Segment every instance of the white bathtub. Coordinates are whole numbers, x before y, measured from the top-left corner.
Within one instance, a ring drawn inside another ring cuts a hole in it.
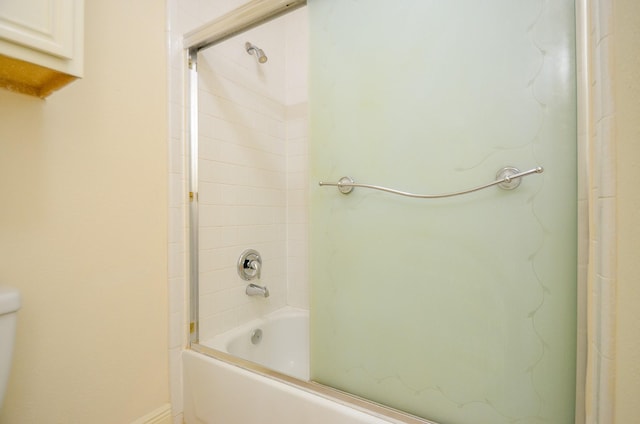
[[[268,315],[264,318],[255,320],[231,330],[202,343],[204,345],[256,363],[265,367],[302,380],[309,380],[309,315],[308,311],[290,307],[286,307]],[[258,340],[252,337],[256,331],[260,331],[261,335]]]
[[[202,343],[206,348],[194,347],[220,358],[210,356],[189,349],[182,353],[184,396],[184,423],[189,424],[384,424],[415,421],[397,420],[366,412],[361,408],[336,399],[313,383],[298,383],[298,379],[307,381],[309,375],[308,356],[308,312],[286,308],[261,319],[247,324]],[[229,354],[257,363],[287,375],[279,377],[251,369]],[[252,332],[259,328],[263,331],[262,340],[255,345],[251,343]],[[208,347],[224,353],[220,355]]]

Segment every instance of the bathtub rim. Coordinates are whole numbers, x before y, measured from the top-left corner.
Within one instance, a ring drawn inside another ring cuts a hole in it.
[[[354,395],[310,380],[305,381],[273,370],[251,361],[236,357],[233,355],[201,344],[197,342],[192,342],[186,349],[225,363],[257,374],[268,379],[274,380],[342,405],[387,421],[394,424],[438,424],[438,423],[409,414],[405,412],[388,407]]]
[[[439,424],[436,422],[427,420],[416,416],[325,385],[309,380],[303,380],[287,374],[282,373],[260,364],[237,356],[222,349],[231,339],[235,337],[238,331],[248,331],[260,323],[266,323],[272,320],[286,319],[287,317],[305,315],[309,317],[309,310],[287,305],[258,318],[237,326],[218,335],[201,342],[200,341],[192,342],[187,349],[205,356],[245,370],[269,379],[280,382],[313,395],[319,396],[325,399],[387,421],[394,424]],[[216,343],[211,343],[216,339]]]

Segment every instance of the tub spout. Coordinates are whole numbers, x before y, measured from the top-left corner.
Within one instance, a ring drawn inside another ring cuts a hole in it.
[[[251,283],[247,285],[245,292],[248,296],[260,296],[265,297],[265,298],[269,296],[269,291],[267,287],[266,286],[262,286]]]

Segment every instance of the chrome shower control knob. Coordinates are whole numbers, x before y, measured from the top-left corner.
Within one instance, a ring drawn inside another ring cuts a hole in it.
[[[237,266],[237,270],[239,275],[242,279],[247,281],[255,279],[259,279],[261,275],[262,262],[260,254],[256,250],[250,249],[246,249],[241,255],[238,260]]]

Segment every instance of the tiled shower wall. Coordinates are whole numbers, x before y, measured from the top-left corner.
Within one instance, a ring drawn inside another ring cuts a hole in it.
[[[306,308],[306,194],[306,89],[287,85],[288,70],[302,71],[300,62],[305,60],[304,54],[287,57],[286,26],[297,14],[271,22],[212,47],[201,53],[198,64],[199,84],[199,147],[200,286],[200,338],[204,343],[215,335],[289,304]],[[259,251],[263,260],[260,280],[253,282],[269,287],[270,297],[248,297],[245,293],[246,282],[239,277],[236,268],[239,256],[246,248]],[[266,63],[260,64],[244,50],[248,40],[264,50],[269,58]],[[288,99],[302,100],[293,106],[288,106]],[[291,250],[292,262],[289,266],[287,250]],[[305,40],[298,34],[289,41]],[[287,88],[300,92],[287,94]]]
[[[307,267],[307,86],[307,28],[306,11],[302,9],[221,44],[205,54],[199,66],[203,88],[200,93],[201,125],[200,197],[201,223],[207,225],[201,232],[201,294],[202,340],[237,323],[285,305],[308,308]],[[188,328],[187,234],[186,99],[185,51],[182,42],[183,35],[243,4],[244,0],[202,2],[198,0],[168,0],[169,88],[170,97],[169,184],[169,262],[171,399],[175,423],[182,423],[182,381],[180,355],[187,342]],[[263,277],[261,283],[269,286],[271,294],[268,299],[250,298],[244,294],[245,282],[238,277],[235,268],[238,256],[245,248],[255,248],[263,255]],[[251,41],[264,50],[270,60],[262,66],[244,51],[244,41]]]

